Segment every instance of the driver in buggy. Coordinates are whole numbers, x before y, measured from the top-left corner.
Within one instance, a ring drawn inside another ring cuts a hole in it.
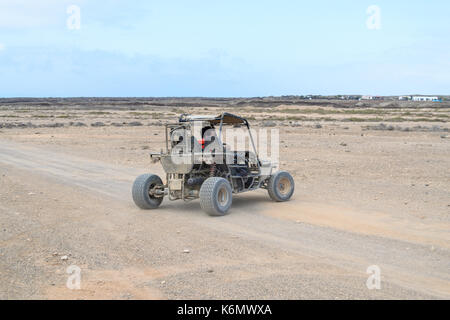
[[[220,143],[215,129],[213,125],[208,125],[202,128],[202,138],[199,142],[201,146],[203,151],[211,152],[211,154],[215,154],[215,146],[220,147],[218,143]],[[227,164],[242,164],[242,166],[234,166],[231,168],[232,172],[232,175],[238,176],[245,177],[249,174],[249,169],[247,165],[246,160],[239,156],[238,152],[232,152],[228,146],[224,143],[222,143],[224,156],[222,157],[225,164],[227,160],[226,154],[231,152],[235,154],[232,157],[232,162]]]
[[[217,136],[215,128],[212,126],[204,126],[201,131],[202,139],[199,140],[200,145],[202,146],[202,150],[206,149],[204,148],[206,147],[212,143],[217,140]]]

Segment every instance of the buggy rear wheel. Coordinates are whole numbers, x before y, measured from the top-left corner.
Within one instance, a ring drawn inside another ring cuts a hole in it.
[[[293,178],[288,172],[284,171],[280,171],[272,175],[269,179],[267,185],[267,189],[270,197],[275,201],[279,202],[286,201],[290,199],[294,191],[295,185]]]
[[[228,180],[218,177],[212,177],[205,180],[201,187],[199,195],[201,208],[207,213],[212,216],[221,216],[225,215],[231,206],[232,202],[232,193],[231,186]]]
[[[152,174],[143,174],[136,178],[132,188],[132,196],[135,203],[139,208],[144,209],[154,209],[158,207],[163,200],[162,196],[157,197],[151,194],[152,189],[157,186],[163,186],[163,182],[159,176]]]

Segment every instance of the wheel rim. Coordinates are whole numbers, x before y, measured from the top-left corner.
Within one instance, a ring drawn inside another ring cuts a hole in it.
[[[291,184],[292,186],[290,179],[289,179],[286,177],[281,177],[278,183],[278,190],[282,195],[286,195],[290,192],[291,188]]]
[[[224,186],[220,188],[218,194],[218,202],[221,207],[227,206],[226,205],[228,201],[228,195],[229,197],[227,190],[225,186]]]

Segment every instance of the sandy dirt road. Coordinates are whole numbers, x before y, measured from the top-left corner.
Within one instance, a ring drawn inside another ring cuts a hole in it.
[[[198,201],[188,203],[164,201],[160,209],[152,211],[141,211],[132,204],[130,193],[131,183],[137,175],[149,170],[115,165],[10,141],[1,140],[0,145],[1,204],[0,209],[1,234],[0,243],[0,298],[103,298],[124,299],[155,298],[221,298],[225,299],[270,298],[298,299],[305,298],[388,298],[450,298],[450,248],[449,225],[443,224],[422,226],[393,220],[382,213],[369,214],[352,208],[342,208],[320,203],[304,203],[297,191],[292,201],[285,203],[272,203],[264,190],[236,196],[230,214],[224,217],[212,218],[201,212]],[[82,290],[66,289],[66,267],[77,264],[82,270]],[[372,264],[381,268],[382,286],[381,290],[368,290],[366,269]],[[68,255],[68,260],[61,260],[61,255]]]

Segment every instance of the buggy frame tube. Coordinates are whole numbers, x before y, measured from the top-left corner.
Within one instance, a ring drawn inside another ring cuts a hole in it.
[[[168,146],[168,124],[166,124],[165,127],[165,138],[166,150],[167,155],[169,151]]]
[[[223,145],[222,142],[222,132],[223,124],[224,114],[222,114],[220,122],[219,131],[219,138],[218,136],[221,145]]]
[[[258,152],[257,153],[256,147],[254,143],[254,142],[248,122],[246,122],[246,124],[249,134],[250,140],[252,144],[253,149],[257,158],[258,166],[258,170],[261,164],[260,163]]]

